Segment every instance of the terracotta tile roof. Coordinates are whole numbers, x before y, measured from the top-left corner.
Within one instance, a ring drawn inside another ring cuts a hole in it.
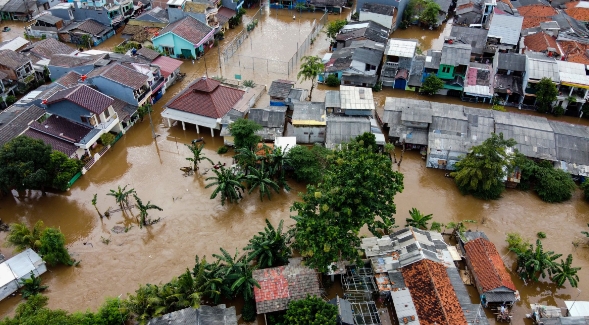
[[[467,321],[465,317],[457,297],[446,271],[445,267],[441,264],[425,259],[403,267],[401,270],[406,285],[409,289],[421,325],[466,325]]]
[[[38,42],[33,43],[29,48],[31,52],[43,58],[50,59],[53,55],[58,54],[67,54],[65,55],[71,54],[77,50],[73,48],[64,43],[52,38],[47,38],[49,39],[42,40]]]
[[[0,65],[3,65],[13,70],[17,69],[25,64],[31,60],[28,57],[20,53],[10,50],[0,50]]]
[[[220,7],[216,16],[219,21],[220,24],[222,25],[229,21],[229,19],[236,15],[236,11],[226,7]]]
[[[88,78],[93,78],[99,76],[103,77],[120,84],[131,88],[135,90],[141,88],[147,81],[149,77],[133,69],[124,66],[118,63],[114,63],[103,67],[95,69],[88,74]]]
[[[524,44],[527,50],[538,52],[546,52],[548,48],[554,48],[561,56],[562,54],[557,43],[556,38],[547,34],[543,32],[533,34],[524,37]]]
[[[204,39],[206,35],[212,31],[212,28],[208,26],[202,22],[190,16],[184,18],[168,25],[160,33],[160,37],[167,33],[171,32],[184,39],[194,44],[198,44]]]
[[[521,29],[525,29],[539,26],[541,22],[551,21],[554,19],[550,18],[558,13],[556,11],[553,7],[539,4],[532,5],[524,6],[518,8],[519,14],[524,17],[524,21]]]
[[[222,85],[218,81],[208,78],[202,78],[196,80],[192,83],[183,91],[166,104],[166,107],[195,114],[212,118],[221,118],[242,98],[245,93],[244,91]]]
[[[70,141],[44,133],[34,129],[29,128],[23,135],[36,139],[42,140],[46,144],[50,145],[53,150],[59,151],[65,154],[70,157],[76,152],[77,148],[75,144]]]
[[[589,66],[589,57],[587,54],[587,50],[589,50],[589,46],[575,41],[558,41],[558,43],[561,47],[566,61],[585,64]]]
[[[129,104],[117,98],[114,98],[114,102],[112,104],[113,109],[114,109],[118,116],[120,121],[126,121],[130,119],[130,115],[134,113],[137,109],[137,107]]]
[[[468,241],[465,245],[466,254],[472,266],[472,271],[479,281],[479,285],[482,286],[482,292],[486,292],[501,287],[505,287],[514,291],[517,291],[514,284],[504,265],[503,261],[494,244],[484,238],[476,238],[478,239]]]
[[[256,304],[258,314],[273,312],[287,309],[287,306],[290,301],[302,299],[309,295],[320,296],[320,291],[318,277],[314,270],[299,264],[291,264],[279,267],[255,270],[253,274],[254,279],[260,284],[260,288],[254,286],[254,293]]]
[[[55,81],[55,83],[57,83],[65,87],[65,88],[69,88],[77,85],[81,75],[76,72],[72,70]]]
[[[573,8],[569,9],[566,9],[565,12],[571,17],[576,20],[583,22],[589,22],[589,8]]]
[[[62,90],[57,92],[47,100],[47,105],[49,105],[65,100],[69,101],[96,114],[101,114],[105,110],[113,103],[114,99],[86,85],[80,85],[75,87]]]
[[[52,115],[42,123],[34,121],[30,126],[30,128],[62,139],[66,141],[77,143],[81,141],[86,135],[92,131],[91,127],[76,123],[66,118],[60,117],[56,115]]]

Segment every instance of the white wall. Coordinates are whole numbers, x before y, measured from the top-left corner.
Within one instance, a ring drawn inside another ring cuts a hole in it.
[[[364,21],[371,20],[384,26],[390,29],[392,29],[392,23],[393,17],[374,13],[360,11],[359,19],[360,21]]]

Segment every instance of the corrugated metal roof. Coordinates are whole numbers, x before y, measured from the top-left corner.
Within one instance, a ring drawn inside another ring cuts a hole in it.
[[[292,122],[293,125],[326,125],[326,115],[324,105],[324,103],[318,102],[298,102],[294,104]]]
[[[547,119],[538,117],[519,114],[512,114],[500,112],[494,112],[495,118],[495,133],[503,133],[505,138],[512,138],[517,142],[516,147],[522,154],[529,157],[542,159],[546,160],[555,161],[556,157],[555,137],[551,127]]]
[[[589,165],[589,128],[585,126],[569,124],[569,123],[550,121],[550,123],[555,133],[556,147],[557,159],[569,163],[574,163],[578,165]]]
[[[0,46],[0,50],[9,50],[16,51],[25,45],[29,43],[29,41],[19,36],[15,38],[14,39],[3,42]]]
[[[440,64],[455,66],[462,65],[469,65],[472,47],[470,44],[449,44],[445,43],[443,46]],[[426,60],[427,63],[427,57]]]
[[[507,15],[494,14],[489,28],[488,37],[493,37],[500,38],[502,44],[514,45],[518,45],[524,17]]]
[[[325,93],[325,106],[326,108],[330,107],[335,108],[339,108],[341,107],[340,98],[340,91],[328,90]]]
[[[522,54],[511,53],[507,53],[499,52],[498,55],[498,64],[497,68],[500,69],[516,71],[522,72],[525,71],[526,65],[526,56]]]
[[[326,148],[333,148],[337,145],[343,143],[348,142],[354,138],[366,132],[371,132],[370,120],[366,117],[338,116],[330,116],[327,118],[326,139]]]
[[[585,74],[586,69],[584,64],[565,61],[555,61],[557,62],[560,79],[561,83],[570,83],[579,85],[583,85],[589,87],[589,76]]]
[[[374,110],[375,107],[372,90],[371,88],[349,86],[340,85],[340,101],[342,109],[359,110]]]
[[[528,79],[535,79],[539,80],[545,77],[550,79],[556,83],[560,83],[559,69],[555,59],[542,54],[527,52],[526,55],[527,58],[526,71]]]
[[[413,58],[418,44],[418,40],[408,39],[398,39],[393,38],[389,39],[384,54],[390,56],[396,56],[409,58]]]

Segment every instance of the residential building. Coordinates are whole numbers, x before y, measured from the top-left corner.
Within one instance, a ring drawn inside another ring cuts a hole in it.
[[[254,292],[257,314],[264,314],[279,311],[286,310],[289,302],[304,299],[308,296],[312,296],[321,297],[318,276],[315,270],[303,265],[302,258],[292,258],[286,266],[254,270],[253,273],[253,278],[259,283],[259,287],[254,287]],[[278,291],[276,288],[282,288]]]
[[[494,14],[491,19],[489,30],[487,36],[487,43],[485,48],[485,52],[494,53],[498,51],[503,52],[515,52],[519,43],[524,17],[501,14]]]
[[[97,68],[87,74],[88,82],[96,86],[103,93],[109,96],[118,98],[132,105],[139,107],[146,103],[150,103],[150,97],[152,93],[151,87],[149,83],[149,76],[119,63],[113,63],[103,67]],[[159,78],[157,82],[162,82]]]
[[[442,25],[445,21],[447,21],[449,13],[450,13],[450,8],[453,4],[453,0],[434,0],[433,2],[437,3],[439,5],[440,9],[438,13],[437,20],[437,22],[431,27],[438,27]]]
[[[17,83],[13,80],[9,79],[7,74],[1,71],[0,72],[0,108],[4,109],[5,107],[6,109],[6,98],[10,95],[15,96],[15,90],[17,86]]]
[[[418,44],[417,40],[411,39],[393,39],[388,40],[386,48],[384,52],[384,63],[382,67],[380,80],[383,87],[391,87],[404,90],[406,89],[409,78],[412,73],[412,67],[415,57],[416,51]],[[418,73],[421,75],[422,71]]]
[[[365,87],[374,87],[378,81],[378,77],[377,73],[381,63],[384,49],[384,44],[378,43],[368,40],[353,41],[349,47],[339,48],[331,54],[329,61],[325,65],[325,73],[319,76],[319,82],[325,82],[328,76],[332,74],[336,75],[343,85],[355,85]]]
[[[589,177],[589,128],[586,126],[554,121],[549,121],[550,125],[553,129],[556,142],[556,158],[555,167],[564,170],[574,176]]]
[[[49,10],[53,16],[61,18],[65,21],[70,21],[81,22],[90,19],[94,20],[105,26],[116,28],[121,26],[125,19],[120,6],[113,3],[106,4],[104,1],[96,1],[97,6],[86,5],[88,4],[92,4],[92,1],[88,2],[83,2],[77,1],[74,3],[72,2],[60,3],[56,5]]]
[[[19,84],[19,88],[28,89],[32,83],[32,82],[36,80],[35,71],[33,68],[31,60],[26,56],[20,53],[15,52],[11,50],[0,50],[0,72],[2,72],[7,76],[3,79],[9,79]]]
[[[555,84],[557,88],[560,86],[560,80],[558,64],[553,57],[549,57],[542,53],[536,53],[528,52],[526,55],[526,71],[523,85],[524,91],[524,97],[522,103],[522,107],[527,107],[531,106],[535,108],[536,97],[535,94],[537,90],[536,85],[543,78],[548,78]]]
[[[0,146],[2,146],[14,138],[24,133],[31,123],[39,119],[45,115],[45,110],[35,105],[21,106],[13,105],[5,109],[0,112]]]
[[[63,18],[57,17],[50,14],[46,14],[38,17],[34,23],[26,27],[26,33],[34,37],[40,38],[44,37],[58,39],[57,31],[65,26]]]
[[[370,119],[366,116],[343,116],[331,115],[327,117],[325,145],[327,148],[334,149],[339,145],[343,143],[348,142],[360,135],[367,133],[371,133],[371,126]]]
[[[272,81],[270,88],[268,90],[268,94],[270,97],[270,106],[278,106],[285,105],[289,107],[289,111],[287,111],[287,115],[292,115],[292,109],[295,102],[303,101],[307,97],[305,89],[297,88],[293,88],[295,82],[287,80],[280,79]]]
[[[472,48],[470,44],[445,43],[442,48],[439,67],[437,71],[437,76],[444,81],[444,92],[448,95],[460,96],[464,88],[464,82],[470,63],[470,57]]]
[[[523,17],[522,29],[527,29],[536,27],[540,26],[540,23],[550,21],[552,20],[551,16],[557,15],[557,11],[552,6],[538,3],[518,7],[517,9],[520,16]]]
[[[394,13],[395,17],[395,22],[391,28],[391,32],[398,28],[402,20],[404,10],[409,2],[409,0],[390,1],[388,0],[358,0],[356,4],[356,9],[359,13],[361,11],[357,9],[363,8],[366,3],[383,5],[392,6],[396,8]],[[387,43],[385,41],[381,43]]]
[[[264,142],[274,142],[277,137],[282,137],[284,133],[286,121],[285,120],[287,108],[286,106],[270,106],[263,108],[253,108],[249,110],[248,119],[263,127],[263,128],[255,133],[260,136]]]
[[[220,305],[214,306],[201,305],[198,309],[190,307],[166,314],[160,317],[154,318],[148,321],[147,325],[158,325],[181,324],[215,325],[221,324],[226,325],[238,325],[235,306],[227,307],[223,304]]]
[[[589,94],[589,77],[587,74],[587,68],[585,64],[563,61],[557,61],[558,71],[559,69],[560,85],[558,88],[559,93],[557,97],[557,104],[565,108],[565,112],[570,115],[579,116]]]
[[[362,22],[357,22],[349,23],[343,27],[339,34],[336,37],[336,47],[339,48],[347,47],[351,45],[352,41],[359,40],[371,40],[377,43],[385,44],[388,40],[390,33],[390,29],[373,21],[364,21]]]
[[[455,43],[460,44],[466,44],[471,45],[471,61],[478,61],[482,63],[486,63],[486,59],[482,56],[484,56],[484,50],[486,45],[486,41],[488,33],[488,30],[480,28],[471,28],[459,26],[452,26],[450,37],[446,40],[451,40]]]
[[[525,76],[526,64],[526,56],[521,54],[511,53],[504,53],[500,52],[495,55],[493,65],[495,69],[494,74],[494,93],[503,101],[503,105],[518,107],[524,95],[523,80]]]
[[[218,31],[226,32],[229,28],[229,20],[234,17],[237,13],[235,10],[225,7],[220,7],[216,15],[216,18],[218,22],[219,26]]]
[[[363,4],[363,5],[359,11],[359,21],[373,21],[380,24],[385,27],[392,31],[396,30],[398,26],[397,21],[397,12],[394,6],[382,4],[368,2]]]
[[[46,272],[47,270],[45,262],[37,253],[30,248],[29,248],[7,260],[2,262],[0,265],[0,281],[2,285],[0,288],[0,300],[5,299],[22,287],[24,281],[31,278],[31,274],[37,277]]]
[[[389,129],[388,135],[390,142],[396,145],[404,145],[405,150],[419,150],[424,152],[428,143],[428,128],[432,121],[432,116],[433,112],[429,101],[404,98],[387,97],[385,101],[384,111],[381,120],[383,124],[382,126]]]
[[[406,90],[419,92],[419,90],[422,85],[424,77],[423,78],[425,67],[426,59],[426,55],[416,55],[413,60],[410,73],[409,79],[407,83]]]
[[[573,19],[582,23],[589,23],[589,6],[585,3],[580,1],[578,2],[568,2],[564,4],[566,7],[565,12]]]
[[[47,63],[55,54],[71,55],[75,55],[78,51],[78,50],[63,43],[53,38],[49,38],[31,44],[21,51],[22,54],[27,54],[32,61],[37,62],[41,60],[47,60]]]
[[[7,40],[0,42],[0,50],[9,50],[17,52],[19,52],[27,46],[31,44],[31,42],[19,36],[12,39]]]
[[[504,264],[501,256],[494,245],[486,236],[483,232],[465,232],[463,236],[460,236],[460,246],[466,258],[467,265],[474,280],[474,284],[481,298],[481,303],[486,307],[491,307],[496,308],[502,305],[511,306],[517,301],[519,301],[519,294]]]
[[[297,138],[297,144],[305,144],[324,143],[326,136],[326,115],[324,103],[320,102],[308,102],[295,102],[294,105],[291,123],[291,127],[287,126],[287,131],[285,135],[289,137],[293,136]]]
[[[213,41],[213,38],[215,30],[204,23],[192,17],[188,16],[170,24],[161,31],[159,35],[154,37],[152,41],[155,47],[162,51],[168,56],[176,58],[196,58],[202,56],[205,50],[204,46]]]
[[[161,7],[157,6],[149,10],[134,18],[130,19],[128,24],[138,26],[153,27],[157,27],[162,28],[166,27],[169,23],[167,11]]]
[[[155,103],[162,97],[166,90],[166,85],[165,78],[162,73],[159,65],[143,63],[137,63],[125,62],[121,64],[124,65],[123,66],[134,70],[148,77],[147,82],[151,90],[151,104]],[[174,59],[168,58],[169,60],[179,61]],[[181,63],[180,61],[178,66],[178,68]]]
[[[52,56],[49,62],[48,67],[52,81],[58,79],[69,72],[74,71],[81,75],[85,75],[94,69],[98,62],[105,58],[105,54],[97,55],[82,56],[78,55],[74,56],[59,54]]]
[[[491,103],[494,94],[493,77],[493,67],[489,64],[483,64],[475,62],[471,62],[468,68],[464,84],[464,90],[461,98],[463,101],[476,102]]]
[[[198,133],[200,133],[200,126],[210,128],[211,136],[214,136],[214,129],[221,130],[221,119],[233,109],[246,93],[242,90],[229,87],[221,84],[215,80],[204,77],[194,81],[186,88],[168,102],[165,106],[164,110],[161,114],[167,121],[168,126],[171,127],[171,120],[181,121],[183,129],[185,129],[185,123],[195,124]]]
[[[236,0],[238,1],[230,0],[221,0],[221,3],[223,7],[226,7],[237,12],[243,5],[244,1],[245,0]],[[343,3],[345,3],[344,0],[339,0]]]
[[[182,65],[182,61],[163,56],[160,56],[152,61],[152,65],[155,65],[160,67],[161,74],[165,81],[165,85],[164,90],[168,88],[175,83],[178,78],[180,74],[180,66]]]
[[[133,56],[135,55],[150,62],[153,62],[156,58],[160,57],[160,53],[147,47],[142,47],[134,52],[134,54],[132,50],[130,54]]]
[[[85,46],[87,45],[96,46],[100,44],[115,34],[114,29],[108,25],[104,25],[93,19],[89,19],[82,21],[74,22],[58,31],[58,36],[61,41]]]
[[[447,104],[431,102],[432,112],[432,122],[429,128],[428,143],[426,162],[426,167],[448,170],[455,170],[454,164],[459,161],[461,157],[467,154],[470,148],[468,137],[468,117],[464,114],[463,107]]]
[[[36,1],[32,0],[8,0],[0,10],[0,15],[3,20],[14,20],[27,21],[39,13],[39,9]]]
[[[523,37],[523,43],[524,47],[521,52],[525,53],[530,51],[539,53],[543,53],[550,57],[559,58],[563,54],[560,49],[556,41],[556,37],[542,31],[537,33],[531,34]]]

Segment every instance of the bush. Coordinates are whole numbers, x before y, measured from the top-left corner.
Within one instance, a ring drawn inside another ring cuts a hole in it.
[[[17,97],[16,97],[12,95],[8,95],[5,100],[5,101],[8,107],[9,106],[13,104],[17,101]]]
[[[539,167],[536,176],[537,182],[534,189],[543,201],[551,203],[556,203],[565,201],[571,198],[576,185],[570,175],[566,172],[559,169],[555,169],[551,167]]]
[[[330,87],[336,87],[340,85],[340,80],[337,76],[336,74],[331,74],[326,78],[325,83]]]
[[[582,188],[584,192],[584,196],[587,201],[589,201],[589,178],[588,177],[581,185],[581,190]]]
[[[255,87],[256,84],[255,83],[253,80],[244,80],[243,82],[243,86],[246,87],[252,88]]]
[[[113,134],[109,133],[105,133],[100,136],[100,140],[104,146],[112,145],[115,139],[115,137]]]
[[[40,240],[40,244],[39,253],[43,258],[49,265],[55,265],[59,263],[67,265],[73,265],[73,261],[70,256],[65,246],[65,237],[62,232],[58,229],[54,228],[46,228],[41,235]]]
[[[217,153],[220,154],[224,154],[228,152],[229,148],[226,146],[222,146],[218,148]]]
[[[247,322],[251,322],[255,320],[257,315],[256,310],[255,301],[253,300],[248,300],[244,302],[244,305],[242,309],[242,316],[243,320]]]
[[[527,250],[530,244],[528,240],[523,238],[519,233],[514,232],[512,233],[507,233],[507,237],[506,240],[508,243],[508,248],[511,250],[522,252]]]
[[[320,298],[313,296],[306,296],[308,298],[289,302],[285,317],[286,323],[293,325],[301,325],[314,324],[321,325],[336,324],[336,321],[338,313],[338,308],[334,305],[329,304]]]
[[[537,237],[541,239],[545,239],[547,237],[545,233],[546,232],[538,232],[537,235]]]
[[[559,105],[553,108],[553,115],[557,117],[561,116],[565,114],[565,109],[561,106],[563,105]]]
[[[297,145],[290,150],[287,155],[290,159],[289,164],[290,168],[294,169],[293,175],[296,180],[311,183],[317,183],[321,181],[325,168],[327,155],[332,151],[320,145],[315,145],[311,148]]]

